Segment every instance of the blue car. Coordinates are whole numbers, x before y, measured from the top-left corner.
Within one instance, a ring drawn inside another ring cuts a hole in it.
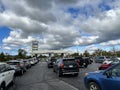
[[[97,71],[88,73],[85,74],[84,83],[85,83],[85,87],[89,90],[120,90],[120,63],[117,64],[107,69],[102,71],[101,69],[101,71]]]

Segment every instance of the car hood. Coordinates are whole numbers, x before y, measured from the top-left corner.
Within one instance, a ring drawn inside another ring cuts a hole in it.
[[[99,71],[89,72],[89,74],[94,74],[103,73],[105,71],[103,70],[97,70]]]

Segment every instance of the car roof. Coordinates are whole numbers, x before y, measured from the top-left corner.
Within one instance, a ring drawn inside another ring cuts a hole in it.
[[[7,63],[4,62],[0,62],[0,65],[5,64]]]
[[[8,60],[10,61],[6,61],[9,62],[23,62],[19,60]]]
[[[74,59],[75,61],[75,58],[63,58],[63,60],[73,60]]]

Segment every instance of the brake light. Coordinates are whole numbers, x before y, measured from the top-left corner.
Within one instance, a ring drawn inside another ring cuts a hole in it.
[[[77,60],[78,63],[80,63],[80,60]]]
[[[79,63],[77,63],[77,66],[80,67]]]
[[[21,67],[23,65],[21,64],[17,64],[18,67]]]
[[[64,68],[64,64],[63,63],[59,66],[63,69]]]

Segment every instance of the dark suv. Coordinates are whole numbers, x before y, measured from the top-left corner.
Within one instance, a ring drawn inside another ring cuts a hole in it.
[[[88,65],[92,63],[93,62],[89,60],[91,59],[87,57],[75,57],[75,61],[79,64],[79,67],[86,68],[87,68]]]
[[[56,60],[55,58],[50,58],[52,59],[48,60],[47,64],[48,68],[49,68],[53,67],[53,63],[57,61]]]
[[[76,63],[75,59],[69,58],[61,58],[63,59],[59,59],[54,63],[53,67],[53,71],[57,73],[60,78],[62,75],[69,74],[75,74],[73,75],[78,76],[79,72],[79,66],[77,62]]]

